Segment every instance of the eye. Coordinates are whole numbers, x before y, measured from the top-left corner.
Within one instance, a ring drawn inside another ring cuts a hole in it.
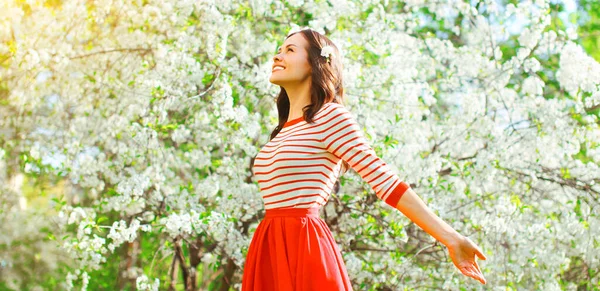
[[[290,47],[286,50],[289,51],[293,51],[291,52],[295,51]],[[281,50],[279,50],[278,49],[277,54],[281,53]]]

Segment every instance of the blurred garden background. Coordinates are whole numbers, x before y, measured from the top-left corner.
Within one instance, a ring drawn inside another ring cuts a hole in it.
[[[61,1],[0,0],[0,290],[239,290],[247,248],[265,209],[250,168],[254,157],[278,122],[274,100],[280,88],[268,82],[273,57],[290,30],[307,26],[329,36],[343,52],[346,106],[354,113],[378,155],[391,166],[440,217],[482,247],[488,259],[478,262],[487,281],[485,286],[461,274],[453,265],[445,248],[396,210],[376,198],[370,186],[351,170],[341,178],[341,188],[332,197],[322,213],[341,249],[355,290],[600,290],[600,63],[600,2],[587,0],[433,0],[313,0],[214,0]]]

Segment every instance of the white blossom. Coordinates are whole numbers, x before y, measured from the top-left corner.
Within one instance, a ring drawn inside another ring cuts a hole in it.
[[[86,288],[93,270],[104,268],[109,251],[148,235],[160,241],[195,241],[198,236],[208,238],[218,246],[201,258],[204,263],[215,264],[219,257],[233,260],[240,270],[263,207],[260,191],[250,170],[252,160],[278,122],[274,99],[281,87],[268,82],[274,47],[301,26],[288,24],[290,8],[300,9],[312,18],[293,18],[330,38],[339,50],[324,46],[321,57],[338,57],[343,63],[345,102],[382,158],[405,182],[410,182],[429,207],[461,233],[470,233],[489,258],[481,264],[491,289],[572,289],[578,287],[560,276],[582,264],[597,269],[600,259],[597,247],[599,207],[588,197],[600,190],[598,164],[600,157],[598,117],[588,111],[600,103],[600,65],[579,44],[576,26],[565,29],[551,25],[553,9],[548,0],[517,1],[514,5],[488,0],[477,6],[469,1],[404,1],[401,9],[392,14],[385,4],[372,1],[221,1],[216,5],[210,1],[96,2],[62,1],[60,7],[4,0],[0,6],[0,56],[0,78],[6,91],[0,103],[0,137],[6,146],[0,150],[0,220],[3,245],[35,248],[1,257],[5,261],[2,283],[27,280],[13,270],[16,254],[48,254],[60,243],[62,255],[40,256],[38,269],[51,270],[63,264],[73,266],[60,289]],[[349,171],[336,198],[350,206],[341,213],[338,203],[327,203],[329,217],[337,215],[332,231],[343,252],[351,279],[357,286],[378,284],[391,290],[412,281],[443,290],[460,290],[466,282],[449,262],[436,262],[437,254],[421,253],[423,268],[416,268],[411,256],[392,256],[387,252],[351,251],[360,233],[360,243],[372,248],[412,250],[422,238],[415,239],[408,218],[381,203],[365,203],[367,195],[375,195],[358,173]],[[157,290],[160,283],[145,276],[147,258],[138,257],[145,269],[127,268],[123,274],[136,279],[136,288]],[[44,197],[57,198],[49,205],[58,211],[44,214],[32,211]],[[53,224],[54,241],[48,242],[29,236]],[[38,179],[47,182],[43,194],[24,183]],[[429,33],[416,33],[431,22],[444,26]],[[157,249],[157,260],[172,256],[173,249]],[[590,279],[593,287],[598,284],[598,276]],[[19,242],[36,241],[33,246]]]
[[[325,45],[321,50],[321,56],[323,56],[327,58],[332,58],[334,55],[334,48],[331,46],[329,45]]]
[[[146,275],[142,275],[136,278],[136,286],[137,290],[139,290],[158,291],[160,286],[160,280],[157,278],[154,279],[154,282],[150,282],[150,280]]]

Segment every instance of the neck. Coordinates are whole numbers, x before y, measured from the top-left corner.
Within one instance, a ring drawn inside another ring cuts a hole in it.
[[[295,86],[287,86],[283,89],[285,89],[290,103],[290,107],[288,116],[288,120],[294,119],[303,116],[303,108],[311,103],[310,92],[310,78],[305,81]]]

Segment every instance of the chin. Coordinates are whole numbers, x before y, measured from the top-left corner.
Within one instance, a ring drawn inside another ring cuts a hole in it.
[[[269,77],[269,82],[273,84],[281,86],[281,84],[284,82],[280,82],[282,81],[276,78],[271,77],[270,79]]]

